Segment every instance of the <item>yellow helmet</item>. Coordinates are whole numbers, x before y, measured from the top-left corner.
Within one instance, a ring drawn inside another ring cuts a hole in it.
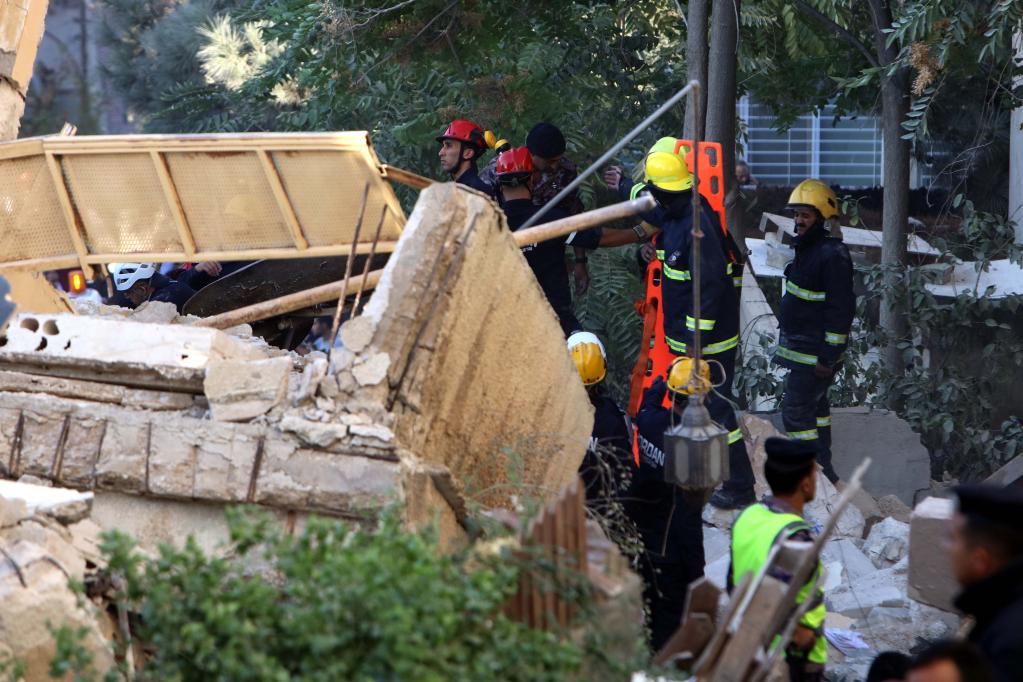
[[[670,390],[678,394],[687,395],[694,393],[706,394],[711,389],[709,364],[701,359],[700,364],[700,370],[697,377],[692,377],[694,360],[686,355],[675,359],[669,369],[667,383]]]
[[[671,152],[661,151],[652,151],[646,156],[645,169],[645,176],[650,184],[657,188],[667,192],[681,193],[692,188],[693,184],[692,177],[682,157]]]
[[[606,354],[602,344],[597,336],[589,332],[575,332],[567,340],[568,348],[584,385],[589,386],[596,384],[603,380],[606,374]]]
[[[838,213],[838,201],[836,195],[832,189],[822,181],[818,179],[807,179],[798,184],[792,192],[785,209],[790,209],[810,207],[816,209],[825,220],[836,217]]]

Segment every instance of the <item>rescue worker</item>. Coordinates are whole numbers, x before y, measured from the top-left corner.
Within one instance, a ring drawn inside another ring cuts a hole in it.
[[[438,153],[442,168],[454,181],[490,195],[494,195],[494,188],[480,179],[476,167],[476,161],[487,147],[484,130],[478,123],[465,119],[456,119],[451,122],[443,133],[435,139],[441,144]]]
[[[579,470],[586,487],[587,504],[596,512],[606,515],[608,502],[621,498],[631,475],[632,461],[631,450],[632,428],[630,421],[618,405],[603,390],[603,381],[606,375],[606,353],[602,343],[595,334],[583,331],[572,333],[567,342],[568,349],[594,409],[594,425],[589,445]]]
[[[953,602],[957,608],[976,620],[968,638],[978,648],[990,664],[995,682],[1018,680],[1023,676],[1023,532],[1020,522],[1023,517],[1023,491],[1016,487],[998,487],[990,485],[963,485],[955,489],[959,505],[950,523],[948,547],[953,574],[962,589]]]
[[[572,312],[572,303],[565,263],[564,249],[566,244],[580,245],[586,248],[595,248],[600,235],[595,229],[571,234],[567,237],[524,246],[522,250],[548,300],[558,317],[566,338],[582,327]],[[541,208],[532,202],[531,187],[534,169],[531,153],[526,147],[518,147],[502,153],[497,157],[496,170],[498,197],[511,231],[517,230]],[[566,217],[559,208],[554,208],[543,216],[541,222],[547,222]]]
[[[967,642],[951,640],[942,640],[930,644],[922,651],[918,652],[909,665],[904,679],[908,682],[993,682],[998,679],[993,677],[990,667],[976,647]],[[1017,674],[1011,678],[1017,681],[1021,676]]]
[[[740,508],[754,501],[753,485],[754,478],[733,406],[732,385],[739,329],[739,306],[737,289],[734,285],[728,247],[716,213],[702,203],[700,209],[701,279],[699,292],[694,291],[691,272],[693,236],[692,177],[682,157],[674,153],[654,149],[646,156],[645,169],[647,187],[658,204],[658,209],[642,217],[662,229],[658,239],[658,256],[663,253],[662,291],[664,318],[664,341],[674,355],[692,354],[696,325],[701,329],[701,354],[711,362],[712,384],[717,388],[706,396],[706,406],[712,419],[728,429],[730,477],[710,499],[711,505],[727,509]],[[700,296],[701,319],[694,319],[694,298]]]
[[[831,422],[828,391],[842,358],[855,312],[855,295],[853,291],[853,270],[848,248],[839,240],[829,236],[827,224],[838,220],[838,203],[835,193],[821,180],[807,179],[795,187],[786,206],[794,215],[796,235],[793,240],[796,258],[785,267],[785,278],[779,317],[779,341],[773,362],[790,370],[786,379],[782,404],[782,419],[789,437],[806,441],[818,446],[818,460],[829,480],[834,483],[840,479],[831,462]]]
[[[704,575],[704,554],[702,520],[703,500],[688,497],[682,489],[664,480],[664,432],[680,418],[686,404],[685,396],[691,391],[692,360],[682,357],[671,366],[667,382],[659,376],[645,393],[636,418],[639,460],[628,495],[630,499],[630,514],[638,527],[645,552],[638,564],[644,580],[644,599],[647,606],[651,648],[655,652],[660,650],[680,624],[688,585]],[[672,410],[663,406],[665,394],[669,390],[673,392]],[[703,379],[708,379],[709,373],[704,366]]]
[[[113,263],[108,266],[108,270],[113,280],[116,292],[110,301],[111,304],[134,309],[147,300],[172,302],[180,313],[184,305],[195,292],[192,288],[181,282],[176,281],[158,273],[154,263]]]
[[[565,154],[567,143],[563,133],[553,124],[542,122],[535,125],[527,134],[526,145],[532,157],[534,168],[534,176],[532,180],[532,201],[539,206],[545,206],[578,176],[577,166]],[[586,250],[580,247],[574,247],[574,275],[577,295],[583,295],[589,286]],[[574,191],[558,203],[557,209],[561,210],[563,216],[579,214],[585,210],[578,191]],[[491,161],[482,171],[481,176],[484,182],[495,184],[495,161]]]
[[[803,517],[804,505],[814,499],[816,492],[816,447],[810,442],[772,437],[765,442],[766,456],[764,474],[772,493],[762,501],[748,506],[738,517],[732,527],[731,565],[726,579],[729,593],[749,574],[755,575],[762,568],[775,544],[790,540],[812,542],[810,528]],[[814,602],[795,629],[786,656],[792,682],[816,682],[822,680],[827,657],[827,644],[823,632],[825,616],[824,595],[820,585],[811,596],[808,583],[798,595],[798,604],[809,598]],[[769,574],[788,583],[792,576],[780,571]],[[818,562],[817,573],[823,570]]]

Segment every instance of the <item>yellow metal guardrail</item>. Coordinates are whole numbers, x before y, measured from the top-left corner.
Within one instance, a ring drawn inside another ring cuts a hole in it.
[[[128,260],[162,262],[310,257],[368,252],[376,238],[378,252],[392,252],[405,223],[404,214],[388,180],[419,186],[430,181],[413,174],[380,165],[365,131],[329,133],[268,133],[195,135],[53,136],[0,144],[0,269],[45,270]],[[364,223],[357,242],[354,238],[358,223]]]

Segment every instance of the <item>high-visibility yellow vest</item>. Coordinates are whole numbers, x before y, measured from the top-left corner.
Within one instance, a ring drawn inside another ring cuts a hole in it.
[[[810,529],[805,520],[796,514],[772,512],[765,504],[757,503],[746,508],[735,521],[732,531],[732,583],[738,585],[748,572],[756,574],[767,559],[776,541],[781,542],[800,531]],[[827,659],[827,643],[822,631],[826,612],[823,600],[823,591],[818,588],[820,603],[805,614],[800,624],[818,632],[814,646],[805,656],[810,662],[824,664]],[[797,598],[797,602],[801,603],[808,597],[809,585],[804,585]],[[822,570],[818,561],[817,573]]]

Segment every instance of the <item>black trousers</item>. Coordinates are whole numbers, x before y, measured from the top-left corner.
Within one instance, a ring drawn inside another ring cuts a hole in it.
[[[652,652],[656,653],[665,645],[671,636],[680,626],[689,584],[704,575],[703,552],[692,561],[668,562],[653,559],[648,555],[639,558],[639,569],[644,582],[643,598],[647,606],[648,616],[647,622],[650,632],[650,644]]]
[[[833,378],[822,379],[815,376],[813,367],[791,369],[786,379],[782,405],[782,417],[785,428],[790,438],[816,442],[818,447],[817,459],[830,481],[835,482],[839,478],[832,465],[831,442],[831,420],[828,393]]]
[[[706,356],[705,360],[716,360],[721,366],[711,362],[711,380],[713,384],[722,384],[706,396],[706,406],[712,419],[729,431],[729,458],[730,478],[723,484],[726,490],[739,493],[748,492],[752,493],[754,484],[754,476],[744,442],[741,436],[734,408],[728,401],[735,401],[732,389],[734,374],[736,349],[731,349],[723,352]]]

